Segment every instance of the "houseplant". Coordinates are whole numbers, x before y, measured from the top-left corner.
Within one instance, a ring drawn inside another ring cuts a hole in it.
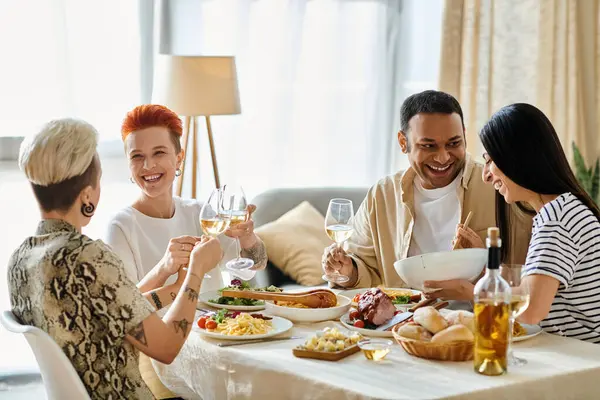
[[[599,195],[600,189],[600,159],[596,159],[595,166],[588,169],[581,153],[575,143],[576,142],[572,142],[573,152],[574,156],[575,172],[576,176],[580,183],[596,204],[600,204],[600,199]]]

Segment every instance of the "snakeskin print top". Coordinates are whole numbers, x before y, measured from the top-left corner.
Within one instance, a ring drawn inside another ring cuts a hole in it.
[[[127,278],[122,261],[101,241],[95,241],[77,231],[73,226],[62,220],[41,220],[35,235],[26,239],[10,258],[8,269],[9,294],[13,313],[24,324],[36,326],[49,334],[63,350],[74,366],[92,399],[153,399],[153,395],[142,380],[138,365],[138,351],[125,339],[125,335],[151,314],[155,310],[145,299],[132,281]]]

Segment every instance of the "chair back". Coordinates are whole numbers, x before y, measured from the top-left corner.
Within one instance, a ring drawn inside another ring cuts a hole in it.
[[[90,398],[79,376],[68,358],[57,344],[47,333],[40,329],[33,326],[23,325],[20,323],[11,311],[4,311],[0,316],[0,324],[6,329],[11,332],[24,335],[32,349],[38,363],[46,391],[48,400],[69,399],[74,399],[89,400]]]

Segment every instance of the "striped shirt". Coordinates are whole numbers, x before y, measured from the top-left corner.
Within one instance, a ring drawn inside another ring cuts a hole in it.
[[[600,223],[590,209],[571,193],[565,193],[545,205],[534,218],[532,236],[523,275],[545,275],[557,279],[560,284],[548,315],[541,323],[542,328],[547,332],[600,344]]]

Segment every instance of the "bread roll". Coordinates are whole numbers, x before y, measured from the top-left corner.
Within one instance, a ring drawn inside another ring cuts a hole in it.
[[[403,325],[397,329],[397,333],[401,336],[406,338],[423,341],[430,341],[432,337],[431,333],[421,326],[415,323],[409,323]]]
[[[447,314],[445,318],[448,322],[450,326],[455,325],[463,325],[467,327],[472,333],[475,333],[474,314],[468,311],[462,310],[456,310]]]
[[[462,325],[453,325],[435,334],[431,340],[432,343],[447,343],[457,341],[474,341],[474,335],[466,326]]]
[[[428,307],[423,307],[416,310],[413,316],[413,321],[425,328],[430,332],[434,334],[444,329],[448,326],[448,323],[439,312],[439,311],[429,305]]]

